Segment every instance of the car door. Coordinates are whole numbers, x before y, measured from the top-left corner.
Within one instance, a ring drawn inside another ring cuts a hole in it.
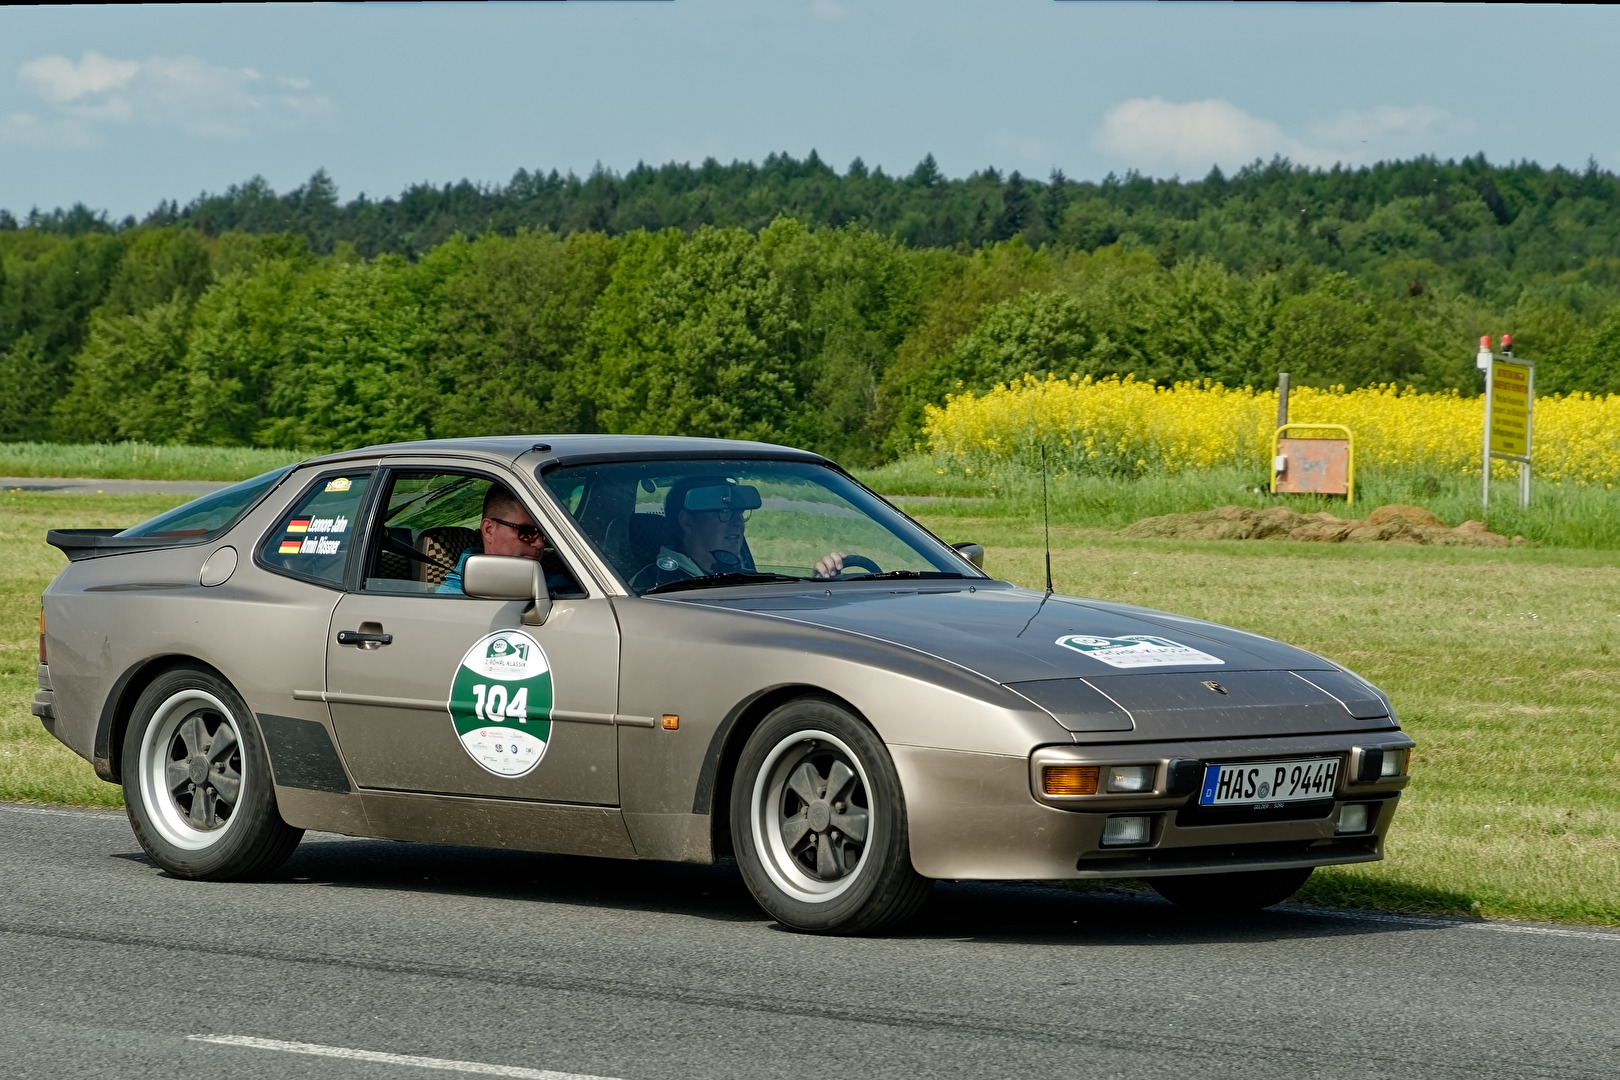
[[[520,622],[528,603],[476,599],[440,589],[464,552],[477,543],[484,497],[499,484],[520,501],[549,538],[553,529],[520,486],[494,473],[426,465],[385,469],[371,511],[364,558],[334,612],[327,643],[327,698],[344,760],[361,788],[608,806],[619,804],[615,729],[619,645],[617,625],[609,600],[580,578],[554,550],[543,562],[554,601],[544,626]]]

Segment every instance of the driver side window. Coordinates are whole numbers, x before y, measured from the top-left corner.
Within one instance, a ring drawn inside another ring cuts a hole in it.
[[[389,473],[387,488],[371,537],[362,585],[363,591],[461,597],[460,572],[468,556],[484,552],[482,526],[487,509],[513,533],[535,527],[526,507],[504,484],[471,474],[404,470]],[[575,576],[549,544],[542,544],[540,558],[553,599],[583,598],[587,595]],[[513,526],[504,523],[520,517]]]

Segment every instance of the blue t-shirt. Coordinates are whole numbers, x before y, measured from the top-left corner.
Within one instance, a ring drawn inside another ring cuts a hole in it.
[[[476,554],[483,554],[483,547],[475,545],[462,553],[455,567],[447,574],[443,583],[437,588],[436,593],[443,594],[460,594],[464,593],[463,582],[463,574],[466,563],[469,557]]]
[[[475,545],[462,553],[454,569],[447,573],[445,581],[434,591],[438,594],[464,594],[463,574],[467,560],[473,555],[484,554],[483,547]],[[570,576],[558,573],[545,575],[548,592],[555,598],[577,597],[585,595]]]

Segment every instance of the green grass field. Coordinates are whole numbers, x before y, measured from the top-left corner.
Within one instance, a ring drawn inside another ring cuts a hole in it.
[[[1385,688],[1418,745],[1413,782],[1392,832],[1387,861],[1365,867],[1320,871],[1307,894],[1316,903],[1620,925],[1620,586],[1620,558],[1613,551],[1551,546],[1487,549],[1122,539],[1111,528],[1151,513],[1197,508],[1174,503],[1175,489],[1117,485],[1113,493],[1092,489],[1109,529],[1075,527],[1074,500],[1053,530],[1053,570],[1059,591],[1170,609],[1278,637],[1345,663]],[[0,493],[0,798],[117,806],[120,789],[96,780],[88,766],[54,742],[26,712],[34,684],[37,595],[63,562],[42,540],[47,526],[127,525],[179,501],[171,497]],[[1040,519],[1007,497],[913,504],[913,513],[945,539],[983,542],[992,574],[1037,587],[1043,575]]]
[[[183,480],[238,480],[252,477],[306,456],[293,451],[232,447],[163,446],[137,442],[90,445],[0,442],[0,476],[21,477],[83,477],[109,479]]]

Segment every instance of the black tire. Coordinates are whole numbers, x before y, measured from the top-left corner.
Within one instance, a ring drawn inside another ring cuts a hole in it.
[[[138,842],[155,863],[171,874],[187,879],[238,880],[262,875],[284,862],[298,844],[303,832],[286,824],[278,813],[267,753],[248,708],[232,687],[215,673],[192,668],[178,668],[159,675],[138,699],[123,741],[122,775],[126,809]]]
[[[862,934],[893,927],[914,914],[933,884],[911,866],[906,810],[897,772],[882,742],[868,726],[841,706],[821,698],[800,698],[778,708],[753,732],[742,752],[732,784],[731,817],[733,848],[745,882],[762,909],[780,922],[796,930],[833,934]]]
[[[1315,868],[1303,867],[1270,870],[1151,878],[1149,882],[1162,897],[1181,907],[1210,912],[1235,912],[1259,910],[1285,901],[1304,886]]]

